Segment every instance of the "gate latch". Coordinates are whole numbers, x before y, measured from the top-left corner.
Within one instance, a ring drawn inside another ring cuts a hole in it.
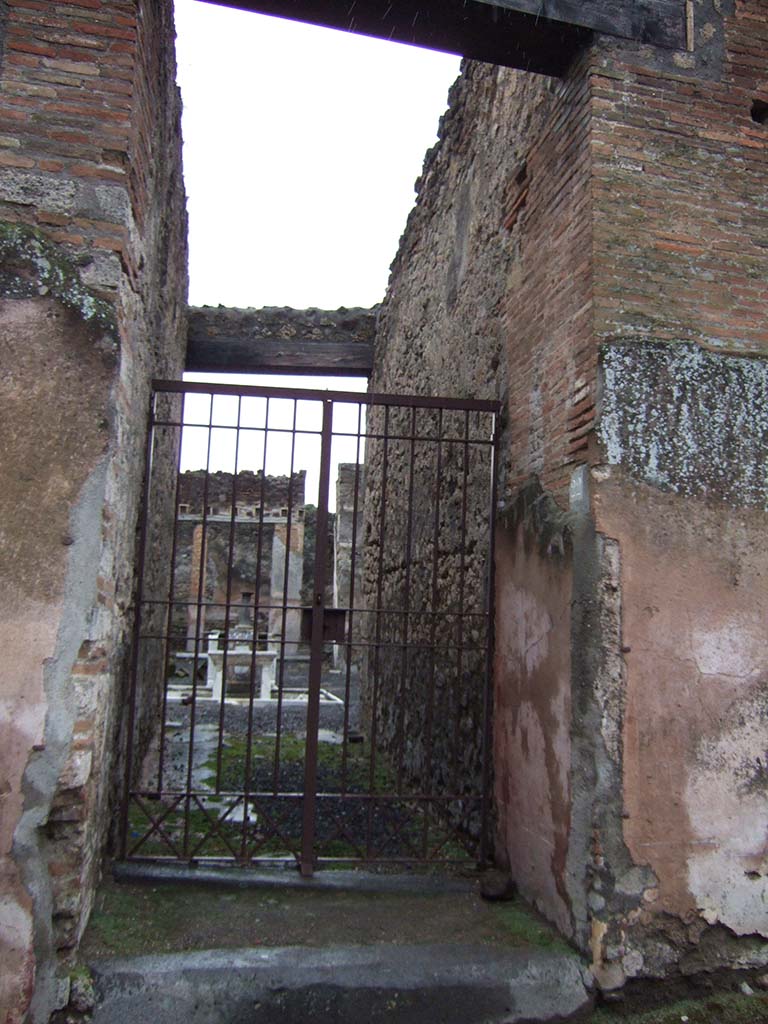
[[[323,643],[344,643],[346,639],[346,628],[347,608],[325,608],[323,615]],[[301,608],[301,642],[310,643],[312,636],[312,623],[314,611],[312,606]]]

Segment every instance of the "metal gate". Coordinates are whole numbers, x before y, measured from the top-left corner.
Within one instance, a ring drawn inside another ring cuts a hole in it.
[[[492,634],[494,470],[497,404],[489,402],[352,393],[155,382],[147,449],[146,491],[141,517],[138,594],[126,728],[125,784],[121,808],[120,847],[122,859],[231,862],[243,865],[290,859],[308,875],[322,862],[420,862],[486,859],[490,788],[489,737]]]

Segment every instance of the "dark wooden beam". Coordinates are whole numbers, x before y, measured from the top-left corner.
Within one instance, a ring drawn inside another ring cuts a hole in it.
[[[368,377],[372,372],[376,309],[298,310],[285,308],[235,309],[220,307],[204,307],[189,309],[188,345],[186,371],[209,372],[350,376]]]
[[[456,54],[472,59],[554,76],[563,75],[578,51],[591,37],[590,29],[481,0],[442,0],[436,3],[414,2],[410,0],[203,0],[222,6],[266,14]]]
[[[449,52],[477,60],[555,76],[562,75],[578,49],[594,31],[671,49],[686,48],[685,0],[442,0],[430,3],[423,0],[235,0],[204,0],[218,5],[257,12]]]
[[[600,33],[652,44],[663,48],[686,49],[686,10],[684,0],[474,0],[477,2],[518,12],[524,12],[551,20],[587,28]]]

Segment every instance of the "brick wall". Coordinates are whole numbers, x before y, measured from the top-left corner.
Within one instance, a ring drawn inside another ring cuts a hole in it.
[[[144,429],[151,376],[177,376],[182,369],[186,326],[186,220],[180,158],[179,99],[174,80],[172,4],[169,0],[15,0],[3,5],[3,46],[0,73],[0,345],[2,349],[4,434],[15,439],[3,469],[19,486],[6,492],[14,513],[5,519],[11,547],[29,554],[2,565],[5,628],[13,632],[14,670],[2,680],[2,698],[12,720],[21,723],[21,735],[4,750],[3,772],[11,787],[3,799],[1,869],[7,894],[2,928],[10,940],[0,974],[0,1020],[43,1019],[66,998],[67,965],[87,921],[117,787],[118,709],[124,694],[134,581],[135,526],[143,472]],[[45,572],[37,577],[28,561],[36,552],[23,544],[36,527],[35,507],[47,508],[63,525],[39,538],[38,553],[46,549]],[[67,414],[71,430],[56,430],[56,418]]]
[[[768,294],[764,271],[768,212],[764,203],[767,130],[750,116],[754,100],[768,100],[764,54],[768,33],[764,10],[756,3],[738,3],[735,16],[725,20],[721,76],[702,80],[693,69],[644,66],[635,53],[613,54],[598,50],[592,76],[595,174],[596,330],[599,340],[695,342],[711,348],[742,353],[765,353],[768,337],[762,313]],[[714,20],[699,25],[720,35],[724,29]]]
[[[590,191],[592,164],[590,140],[590,94],[582,61],[560,83],[552,86],[545,121],[531,124],[524,111],[507,111],[511,122],[523,128],[518,144],[518,163],[505,198],[504,229],[516,255],[508,282],[503,317],[509,380],[506,496],[511,497],[532,474],[538,476],[544,486],[562,502],[566,499],[571,468],[586,458],[587,438],[594,406],[596,355],[592,333],[592,293],[593,257]],[[509,168],[509,155],[500,152],[505,167]]]

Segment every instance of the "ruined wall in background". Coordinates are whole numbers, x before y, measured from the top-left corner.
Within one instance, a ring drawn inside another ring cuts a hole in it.
[[[765,963],[766,811],[764,788],[766,677],[766,454],[768,219],[765,203],[768,96],[764,57],[768,34],[764,8],[754,2],[722,4],[695,4],[693,52],[663,53],[638,45],[598,39],[558,83],[473,65],[455,90],[438,151],[428,159],[418,204],[406,231],[381,316],[374,388],[506,397],[499,521],[494,734],[499,857],[512,868],[524,894],[593,957],[594,974],[605,989],[634,978]]]
[[[2,680],[3,720],[14,734],[2,743],[2,774],[9,786],[0,799],[0,869],[6,898],[1,912],[2,956],[0,999],[4,1021],[43,1020],[67,998],[66,964],[87,920],[115,793],[115,754],[118,749],[117,708],[124,696],[134,580],[134,547],[151,376],[179,376],[183,363],[186,298],[186,222],[180,160],[179,100],[174,80],[172,3],[129,0],[50,5],[20,1],[5,10],[0,96],[0,196],[2,395],[3,434],[11,440],[4,461],[3,548],[14,557],[2,561],[3,644],[15,654]]]
[[[355,600],[361,601],[362,565],[359,549],[363,531],[363,514],[365,495],[365,466],[357,463],[339,463],[336,484],[336,503],[333,586],[335,607],[346,608],[355,607]]]
[[[256,633],[290,636],[293,641],[298,635],[298,614],[288,613],[284,624],[282,604],[298,605],[304,565],[305,470],[286,476],[263,476],[261,472],[241,471],[236,475],[221,471],[208,474],[201,470],[179,474],[174,566],[163,599],[172,603],[170,651],[204,652],[208,631],[232,629],[249,607],[247,621],[253,622],[254,608],[258,613]],[[286,538],[290,532],[291,545],[288,555],[288,582],[286,586]],[[201,551],[205,549],[205,563],[201,566]]]

